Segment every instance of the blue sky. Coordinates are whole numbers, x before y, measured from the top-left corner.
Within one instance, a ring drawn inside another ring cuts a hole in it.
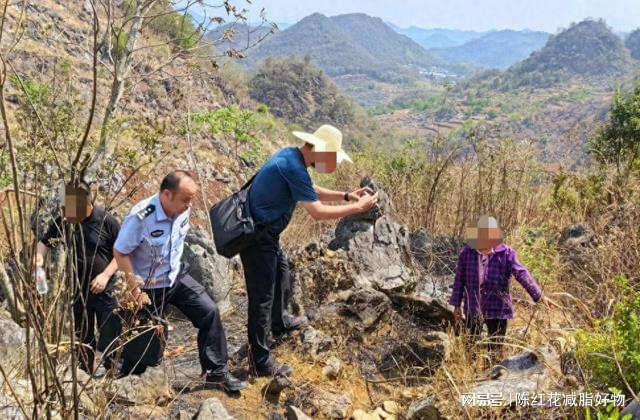
[[[577,22],[589,17],[603,19],[617,31],[629,31],[640,26],[640,0],[313,0],[252,0],[252,5],[243,0],[231,0],[236,6],[251,9],[250,21],[258,20],[259,11],[264,7],[268,19],[276,22],[293,23],[310,14],[317,12],[330,16],[338,14],[360,12],[379,17],[403,27],[412,25],[427,28],[438,27],[456,29],[484,30],[495,29],[526,29],[542,30],[554,33],[560,28],[566,27],[572,22]],[[204,0],[205,3],[216,4],[215,0]]]

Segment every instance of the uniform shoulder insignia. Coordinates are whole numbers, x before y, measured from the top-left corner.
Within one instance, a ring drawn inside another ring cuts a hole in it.
[[[151,204],[150,204],[144,208],[136,213],[136,214],[139,219],[139,220],[143,220],[155,211],[155,205]]]

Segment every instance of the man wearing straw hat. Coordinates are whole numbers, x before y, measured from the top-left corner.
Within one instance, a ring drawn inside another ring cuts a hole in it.
[[[365,187],[352,192],[334,191],[314,185],[306,168],[313,167],[318,173],[332,173],[342,161],[353,162],[342,149],[342,132],[330,125],[323,125],[313,133],[295,132],[292,134],[305,142],[301,147],[286,147],[276,152],[264,165],[257,174],[249,189],[249,201],[252,214],[260,233],[256,237],[255,241],[240,253],[243,265],[249,302],[248,329],[250,352],[250,362],[255,376],[289,375],[292,371],[288,366],[277,363],[270,352],[268,336],[271,329],[275,335],[300,327],[307,321],[304,317],[292,318],[286,310],[290,293],[288,265],[279,244],[279,235],[287,226],[298,201],[314,220],[337,219],[348,215],[366,211],[376,203],[378,196]],[[347,201],[341,205],[328,205],[323,202]]]

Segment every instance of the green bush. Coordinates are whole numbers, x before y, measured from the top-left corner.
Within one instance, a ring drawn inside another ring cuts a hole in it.
[[[175,11],[169,11],[172,7],[169,1],[162,0],[155,5],[152,12],[146,23],[147,27],[159,34],[163,34],[167,36],[174,45],[186,49],[190,49],[196,47],[200,36],[200,31],[196,27],[192,17],[187,13],[179,13]]]
[[[637,393],[640,389],[640,291],[634,289],[623,275],[613,279],[619,288],[622,296],[619,302],[614,305],[613,315],[599,320],[593,331],[581,330],[576,333],[577,343],[576,356],[586,370],[590,374],[594,385],[603,389],[613,386],[624,390],[628,390],[626,383]]]
[[[265,104],[260,104],[256,112],[246,109],[242,109],[237,106],[226,107],[213,111],[202,112],[191,115],[191,120],[192,128],[195,132],[204,131],[214,135],[227,135],[234,139],[236,159],[239,157],[249,162],[256,163],[262,160],[264,151],[260,140],[256,134],[262,129],[269,130],[274,128],[275,122]],[[239,150],[241,146],[244,150]]]
[[[550,236],[546,230],[542,228],[530,228],[526,226],[522,226],[519,231],[519,235],[523,245],[518,247],[518,259],[528,270],[534,278],[546,288],[557,284],[556,279],[557,279],[559,255],[558,250],[548,238]]]

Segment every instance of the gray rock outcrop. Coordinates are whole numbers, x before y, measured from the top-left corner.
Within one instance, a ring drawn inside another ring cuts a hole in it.
[[[217,304],[221,313],[224,313],[231,308],[230,298],[231,282],[231,277],[232,273],[230,260],[217,254],[214,243],[205,230],[194,226],[187,235],[184,248],[183,260],[189,265],[189,271],[193,278],[200,282]]]

